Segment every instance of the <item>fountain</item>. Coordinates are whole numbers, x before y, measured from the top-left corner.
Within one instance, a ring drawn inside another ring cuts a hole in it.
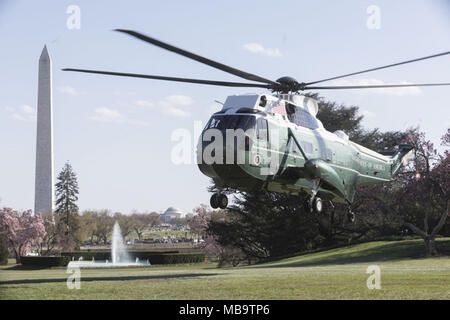
[[[121,234],[121,230],[119,225],[117,221],[116,221],[113,228],[112,241],[111,252],[111,256],[113,265],[124,264],[128,264],[132,262],[132,260],[130,256],[127,252],[126,247],[124,243],[123,238]]]
[[[111,250],[111,256],[112,264],[108,259],[104,261],[95,261],[94,256],[91,261],[84,261],[82,256],[76,261],[72,258],[72,262],[69,262],[68,267],[89,268],[110,267],[128,267],[149,266],[150,264],[149,259],[145,262],[140,262],[138,257],[134,262],[127,250],[122,236],[120,227],[117,221],[116,221],[113,228]]]

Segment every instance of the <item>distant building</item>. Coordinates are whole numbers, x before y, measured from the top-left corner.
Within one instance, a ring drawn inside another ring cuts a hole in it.
[[[181,210],[178,209],[173,207],[169,207],[162,215],[161,213],[161,221],[164,223],[170,223],[171,220],[174,219],[180,218],[182,215],[183,214]]]

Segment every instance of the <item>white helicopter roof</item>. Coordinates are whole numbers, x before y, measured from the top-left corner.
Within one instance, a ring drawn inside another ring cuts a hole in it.
[[[256,108],[260,95],[256,94],[248,94],[246,95],[234,95],[228,96],[223,106],[222,110],[231,109],[229,108],[237,109],[246,107],[247,108]]]
[[[284,104],[288,103],[304,110],[310,113],[311,115],[316,116],[318,109],[318,104],[315,99],[298,94],[282,94],[278,96],[274,96],[266,94],[247,94],[243,95],[234,95],[228,96],[223,106],[222,110],[226,110],[231,108],[236,109],[243,108],[243,107],[256,109],[263,109],[270,112],[272,108],[277,107],[278,104]],[[267,101],[266,107],[262,108],[259,105],[260,98],[264,96]]]

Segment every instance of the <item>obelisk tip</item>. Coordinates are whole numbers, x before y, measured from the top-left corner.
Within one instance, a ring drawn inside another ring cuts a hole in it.
[[[49,54],[47,48],[47,47],[45,44],[41,54],[40,59],[40,61],[44,60],[48,60],[49,62],[50,58]]]

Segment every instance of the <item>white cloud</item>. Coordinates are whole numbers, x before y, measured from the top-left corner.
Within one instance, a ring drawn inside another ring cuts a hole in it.
[[[183,95],[171,95],[158,102],[158,106],[164,114],[176,117],[190,117],[190,112],[180,107],[185,107],[191,105],[194,101],[191,97]]]
[[[405,95],[414,95],[422,93],[421,88],[412,86],[414,87],[383,88],[361,89],[355,89],[353,90],[360,93],[362,92],[366,93],[383,94],[402,96]],[[371,78],[369,79],[362,79],[350,81],[351,80],[337,80],[333,81],[333,85],[338,86],[354,86],[363,85],[361,86],[368,85],[386,85],[387,83],[381,80]],[[391,83],[387,84],[410,84],[412,83],[405,81],[400,81],[402,82]],[[354,89],[350,89],[347,91],[351,91]]]
[[[176,117],[189,117],[191,113],[183,108],[189,106],[195,101],[191,97],[183,95],[170,95],[157,102],[154,102],[146,100],[138,100],[135,102],[135,106],[147,108],[156,108],[163,114]],[[148,126],[147,122],[132,119],[116,110],[111,108],[103,107],[99,107],[94,110],[94,115],[90,117],[91,120],[100,122],[122,124],[128,124],[142,126]]]
[[[116,110],[111,109],[104,107],[100,107],[102,108],[96,108],[95,110],[96,116],[95,116],[91,118],[98,121],[107,122],[122,122],[124,121],[124,117]]]
[[[17,107],[13,107],[9,106],[5,107],[5,111],[6,111],[11,114],[11,117],[16,120],[28,122],[32,122],[36,121],[37,116],[36,109],[28,105],[22,105]]]
[[[174,107],[168,107],[163,110],[163,111],[165,114],[177,117],[186,117],[190,116],[190,113],[182,109]]]
[[[102,107],[94,109],[95,115],[90,117],[90,119],[95,121],[109,123],[128,124],[140,126],[146,126],[147,124],[146,122],[130,119],[120,113],[119,111],[105,107]]]
[[[143,100],[138,100],[137,102],[136,100],[136,105],[140,107],[153,107],[154,105],[154,103],[149,101]]]
[[[22,115],[21,115],[17,113],[13,113],[12,116],[13,119],[21,121],[27,121],[27,118]]]
[[[172,95],[165,98],[165,102],[170,103],[168,104],[174,105],[187,106],[192,104],[193,103],[193,99],[191,97],[182,95]]]
[[[58,87],[58,91],[64,94],[72,95],[73,96],[77,96],[81,94],[81,93],[72,87],[68,86],[61,86],[63,87]]]
[[[248,51],[252,53],[265,55],[271,57],[281,57],[282,55],[279,49],[277,48],[266,48],[262,45],[258,43],[248,43],[243,45],[243,48]]]
[[[28,105],[22,105],[20,108],[22,112],[28,115],[36,116],[36,110],[30,106]]]
[[[161,100],[155,102],[146,100],[136,100],[135,105],[139,107],[150,108],[155,108],[163,114],[176,117],[190,117],[190,112],[185,108],[193,104],[194,100],[191,97],[183,95],[170,95]]]

